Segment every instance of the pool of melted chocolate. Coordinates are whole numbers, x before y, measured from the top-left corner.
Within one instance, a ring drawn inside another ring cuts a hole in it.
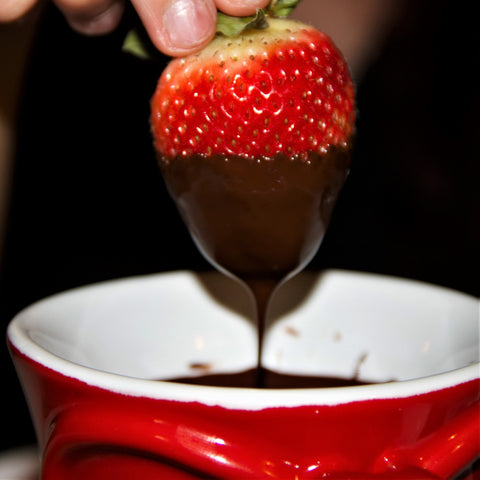
[[[318,250],[327,228],[336,200],[349,172],[350,148],[331,147],[326,153],[309,152],[302,155],[288,156],[282,153],[256,159],[239,156],[217,155],[201,155],[181,156],[171,159],[160,157],[159,162],[166,185],[199,250],[217,269],[242,281],[252,293],[257,309],[257,317],[259,344],[259,360],[268,303],[274,290],[284,280],[304,268]]]
[[[260,388],[275,388],[279,389],[296,388],[327,388],[366,385],[372,383],[359,380],[356,378],[347,378],[320,376],[295,375],[275,372],[264,368],[256,368],[237,373],[219,374],[207,374],[198,376],[173,379],[167,381],[186,384],[223,387]]]

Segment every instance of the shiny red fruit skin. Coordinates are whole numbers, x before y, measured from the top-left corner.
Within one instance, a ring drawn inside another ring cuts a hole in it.
[[[267,32],[259,31],[245,34],[237,40],[219,37],[200,54],[172,61],[162,75],[152,100],[152,128],[156,149],[165,159],[196,154],[238,155],[256,158],[267,157],[279,152],[294,156],[309,151],[326,152],[331,145],[346,147],[353,133],[355,116],[354,85],[345,61],[328,36],[310,27],[287,20],[275,20]]]

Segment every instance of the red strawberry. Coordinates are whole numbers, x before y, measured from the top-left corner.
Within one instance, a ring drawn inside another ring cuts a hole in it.
[[[162,75],[152,100],[152,129],[160,164],[167,186],[199,248],[214,265],[244,280],[255,294],[261,318],[271,289],[282,279],[303,267],[314,255],[323,237],[337,196],[345,180],[349,166],[349,149],[354,126],[354,87],[346,64],[342,56],[327,36],[311,27],[290,20],[269,18],[267,29],[251,29],[234,38],[218,36],[200,53],[172,61]]]
[[[303,24],[284,19],[269,19],[269,28],[262,30],[250,30],[235,38],[218,36],[200,53],[172,61],[163,73],[152,101],[152,125],[156,148],[167,161],[177,156],[227,154],[252,157],[269,156],[279,152],[291,155],[312,151],[324,153],[333,145],[345,146],[351,138],[354,122],[354,88],[346,63],[332,42],[325,34]]]

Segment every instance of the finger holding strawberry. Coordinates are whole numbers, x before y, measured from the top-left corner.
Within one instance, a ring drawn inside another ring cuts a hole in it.
[[[154,44],[160,51],[171,56],[184,56],[199,50],[208,44],[214,36],[216,31],[217,9],[232,16],[249,15],[254,14],[257,9],[265,7],[269,0],[138,0],[131,0]]]
[[[131,0],[153,43],[163,53],[173,56],[186,55],[198,50],[207,44],[213,37],[215,33],[217,8],[227,14],[236,16],[253,14],[257,9],[265,7],[269,0]],[[77,31],[87,35],[98,35],[110,32],[119,24],[125,8],[125,0],[53,0],[57,7],[62,11],[71,27]],[[39,0],[1,0],[0,5],[0,22],[10,22],[25,16],[29,11],[34,9]]]

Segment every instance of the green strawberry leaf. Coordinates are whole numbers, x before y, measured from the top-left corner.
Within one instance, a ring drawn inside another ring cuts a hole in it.
[[[268,28],[268,24],[266,20],[265,13],[263,10],[259,9],[255,16],[239,17],[231,16],[218,12],[217,17],[217,33],[220,33],[228,37],[235,37],[240,35],[244,31],[251,29],[263,29]]]
[[[217,33],[230,37],[234,37],[238,36],[243,32],[250,29],[264,29],[268,28],[268,16],[277,17],[287,17],[301,0],[271,0],[268,6],[264,9],[257,10],[256,14],[252,16],[238,17],[228,15],[218,12],[217,17]]]
[[[122,47],[122,51],[133,55],[141,59],[148,60],[152,59],[151,53],[147,47],[145,43],[141,38],[137,30],[133,29],[128,32],[124,40]]]
[[[267,10],[268,14],[274,17],[279,17],[281,18],[288,17],[293,10],[301,0],[271,0],[269,6],[268,4]]]

